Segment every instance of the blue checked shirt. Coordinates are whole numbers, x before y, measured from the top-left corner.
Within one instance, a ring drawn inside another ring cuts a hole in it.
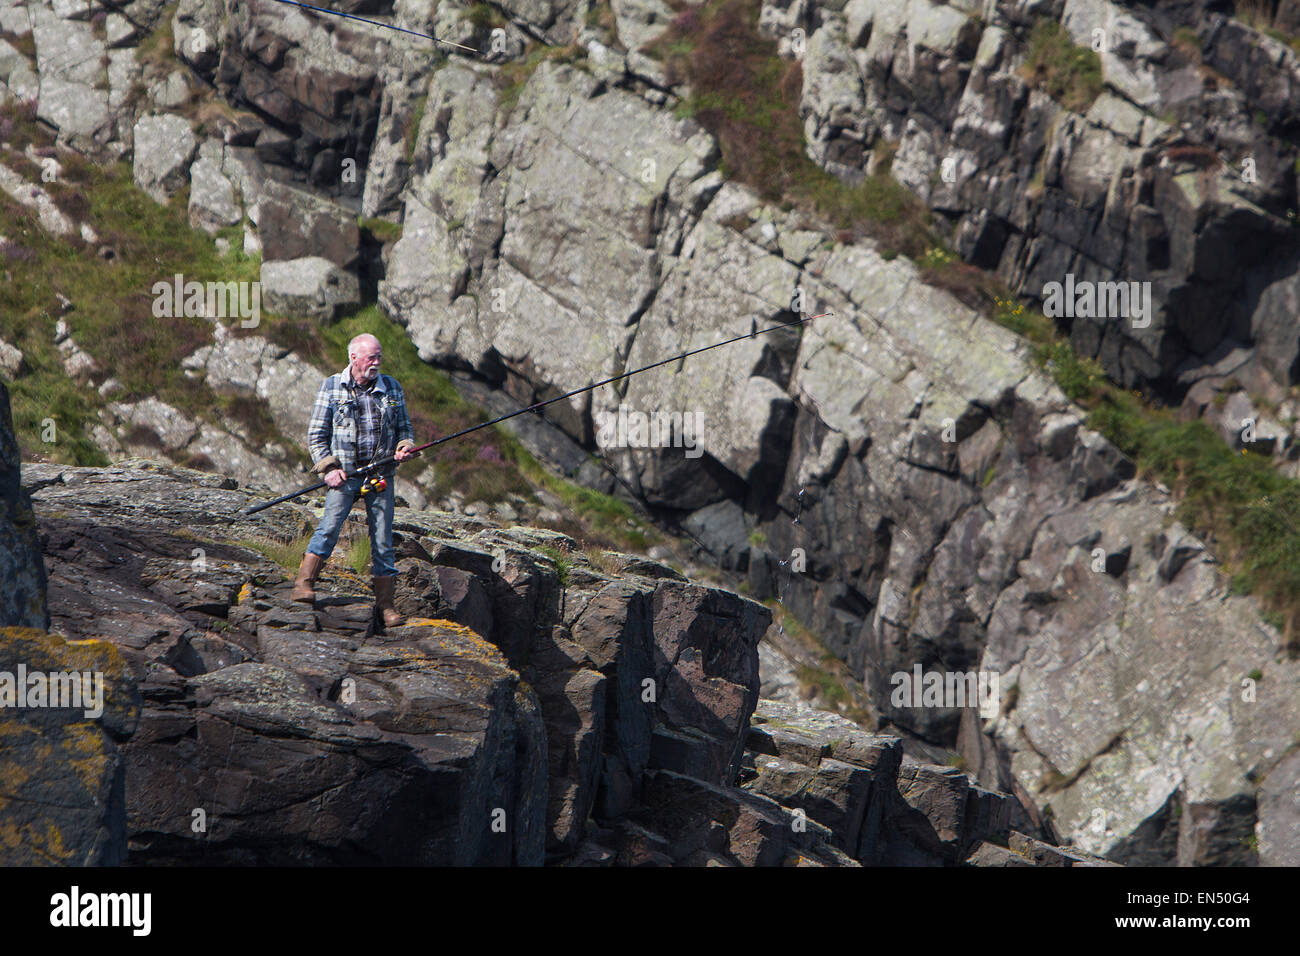
[[[349,367],[324,379],[315,401],[308,430],[308,447],[317,473],[323,474],[334,467],[342,467],[349,475],[366,462],[365,451],[370,450],[369,460],[391,457],[398,447],[414,447],[413,433],[405,403],[404,391],[394,378],[382,374],[378,375],[368,395],[354,385]],[[391,464],[382,470],[390,475],[395,466]]]

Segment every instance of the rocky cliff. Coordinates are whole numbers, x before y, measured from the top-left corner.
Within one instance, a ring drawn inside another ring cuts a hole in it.
[[[829,312],[809,323],[588,394],[551,415],[554,434],[531,445],[603,489],[624,488],[759,600],[776,598],[844,664],[868,703],[862,744],[782,743],[748,728],[760,686],[757,651],[768,611],[646,563],[592,568],[564,540],[415,510],[402,518],[408,610],[461,623],[491,646],[439,624],[383,639],[427,687],[414,708],[365,636],[356,593],[309,616],[283,604],[274,570],[232,544],[213,552],[233,570],[216,584],[183,572],[194,551],[171,539],[203,513],[232,513],[244,490],[134,465],[103,474],[45,464],[24,470],[40,507],[67,509],[91,485],[122,507],[136,494],[157,494],[162,523],[138,532],[171,571],[138,569],[148,618],[202,613],[231,625],[192,649],[181,622],[125,638],[142,676],[144,734],[125,747],[153,772],[201,774],[182,803],[130,809],[140,858],[173,859],[196,841],[177,813],[219,787],[225,801],[252,799],[271,759],[216,774],[207,757],[290,711],[304,769],[268,794],[257,832],[321,827],[293,842],[316,860],[364,859],[343,820],[360,820],[371,762],[358,756],[370,733],[400,786],[475,794],[427,819],[429,859],[556,860],[812,859],[905,862],[1003,859],[1014,829],[1126,863],[1237,864],[1299,862],[1300,668],[1278,631],[1220,572],[1214,546],[1175,520],[1175,499],[1094,430],[1021,338],[930,282],[925,268],[731,179],[716,138],[684,110],[690,92],[647,47],[681,18],[665,4],[378,4],[371,15],[481,50],[449,57],[419,40],[269,4],[182,3],[173,10],[141,0],[99,15],[78,4],[4,6],[6,86],[80,151],[132,161],[136,183],[160,199],[184,194],[195,227],[240,229],[277,311],[327,320],[373,294],[428,361],[521,401],[557,393],[750,329]],[[1063,332],[1116,380],[1197,414],[1258,420],[1282,469],[1294,471],[1293,382],[1299,339],[1291,312],[1295,181],[1287,92],[1297,55],[1287,43],[1206,3],[799,2],[755,8],[756,24],[799,69],[799,111],[811,159],[849,181],[871,175],[888,144],[894,176],[924,200],[961,254],[1032,299],[1063,277],[1152,283],[1151,323],[1063,317]],[[301,433],[313,367],[269,342],[220,334],[185,362],[191,374],[264,401],[285,436]],[[703,415],[698,459],[677,448],[600,448],[599,424],[622,407]],[[939,674],[997,673],[1002,691],[994,716],[967,706],[897,702],[896,677],[916,669]],[[439,653],[475,661],[454,755],[435,747]],[[54,626],[99,618],[58,577],[89,572],[46,545]],[[916,769],[873,731],[959,752],[966,767]],[[283,859],[248,832],[225,834],[202,849],[226,859]],[[1058,75],[1048,54],[1062,43],[1093,49],[1099,70]],[[374,711],[345,713],[341,679],[371,673]],[[401,223],[400,238],[368,246],[355,214]],[[281,481],[293,469],[253,453],[239,480]],[[712,826],[720,818],[778,839],[765,850]],[[500,841],[479,842],[488,808],[510,820]],[[664,823],[675,799],[703,807],[691,823]],[[339,734],[333,783],[310,774]],[[830,832],[774,824],[800,807]],[[85,551],[72,509],[61,539],[74,557]],[[658,695],[649,710],[624,709],[647,678]],[[276,533],[288,541],[308,519],[286,508]],[[334,824],[305,811],[339,793]],[[618,481],[577,465],[598,452]],[[128,426],[143,421],[136,405],[112,413]],[[121,426],[114,455],[135,452]],[[491,568],[500,547],[512,579]],[[545,808],[529,783],[546,779]]]
[[[758,699],[758,642],[771,617],[768,609],[732,593],[689,583],[664,565],[611,552],[590,557],[558,533],[401,509],[396,523],[403,627],[376,633],[368,590],[351,570],[332,562],[315,607],[290,603],[285,571],[262,553],[311,525],[311,510],[298,504],[249,519],[240,514],[252,499],[229,480],[130,458],[107,470],[36,464],[24,470],[40,519],[56,636],[15,629],[5,651],[33,668],[47,659],[46,644],[105,649],[115,666],[100,727],[122,738],[107,763],[73,763],[81,775],[113,789],[101,828],[60,829],[67,857],[40,848],[16,822],[22,842],[6,846],[6,860],[209,864],[826,865],[886,864],[971,865],[1093,864],[1086,855],[1052,848],[1013,797],[985,789],[955,768],[926,765],[904,755],[899,737],[872,734],[834,715]],[[29,778],[54,788],[67,761],[41,741],[23,738],[6,754]]]

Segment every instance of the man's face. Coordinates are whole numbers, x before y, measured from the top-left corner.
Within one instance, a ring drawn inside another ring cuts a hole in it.
[[[370,382],[377,376],[382,356],[382,350],[377,344],[361,344],[351,353],[350,368],[355,381],[362,384]]]

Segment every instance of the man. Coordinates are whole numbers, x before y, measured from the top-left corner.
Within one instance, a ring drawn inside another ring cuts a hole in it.
[[[410,458],[415,444],[402,388],[394,378],[378,373],[383,351],[378,340],[371,334],[359,334],[348,344],[348,367],[323,381],[314,405],[308,432],[308,448],[317,471],[329,486],[324,513],[304,555],[291,596],[293,601],[315,603],[314,584],[319,571],[332,552],[343,523],[360,492],[364,478],[354,474],[370,462],[391,457],[398,463]],[[396,465],[391,462],[379,471],[388,482],[385,490],[364,495],[371,546],[373,581],[376,605],[386,627],[400,626],[405,619],[393,607],[396,579],[392,533],[394,502],[393,477]]]

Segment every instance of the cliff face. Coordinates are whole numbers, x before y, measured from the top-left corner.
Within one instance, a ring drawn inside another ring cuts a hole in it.
[[[217,578],[187,573],[195,546],[175,530],[241,536],[254,526],[193,527],[197,515],[232,514],[243,492],[180,473],[32,468],[38,504],[69,511],[48,516],[54,623],[73,635],[117,620],[145,696],[145,733],[130,744],[148,774],[200,774],[182,808],[151,797],[131,811],[140,858],[172,859],[197,845],[181,813],[262,785],[269,762],[216,771],[237,738],[297,715],[303,769],[274,781],[253,831],[221,833],[203,849],[228,859],[284,859],[277,828],[288,825],[311,859],[363,859],[340,820],[364,820],[373,746],[393,779],[442,808],[427,820],[428,860],[684,859],[705,851],[736,861],[823,851],[792,843],[773,804],[819,774],[853,782],[845,816],[822,819],[840,850],[864,860],[964,860],[981,837],[926,832],[890,855],[862,835],[888,815],[863,781],[903,795],[928,780],[949,796],[914,802],[987,827],[998,847],[1012,825],[1126,862],[1300,863],[1294,791],[1300,674],[1252,600],[1230,592],[1211,550],[1173,520],[1170,496],[1143,479],[1031,361],[1026,343],[923,281],[916,267],[766,202],[724,176],[713,137],[673,111],[683,92],[639,46],[663,31],[671,13],[653,3],[617,3],[610,35],[578,4],[506,4],[498,27],[448,2],[376,13],[492,53],[462,60],[299,12],[185,1],[171,19],[177,62],[160,71],[127,55],[163,19],[159,3],[128,3],[105,28],[37,4],[6,16],[36,42],[35,73],[15,48],[6,82],[77,148],[133,160],[137,182],[163,199],[186,185],[195,226],[240,225],[269,262],[324,261],[321,283],[280,300],[331,316],[346,272],[404,326],[423,358],[525,399],[581,385],[758,326],[830,311],[801,329],[747,341],[552,409],[573,463],[599,450],[638,497],[678,523],[759,599],[777,595],[861,681],[880,717],[935,744],[956,745],[977,779],[894,767],[884,743],[852,760],[803,740],[793,751],[756,738],[748,750],[794,765],[763,768],[744,756],[766,610],[645,565],[611,574],[585,565],[563,540],[413,513],[404,516],[407,610],[462,622],[492,646],[438,624],[395,635],[394,665],[369,645],[355,584],[340,582],[340,603],[310,614],[284,604],[276,570],[239,545],[213,545]],[[1124,385],[1149,384],[1200,413],[1228,374],[1281,402],[1300,348],[1294,325],[1293,150],[1286,137],[1295,53],[1205,4],[851,2],[763,4],[758,21],[789,56],[802,29],[802,116],[810,154],[832,173],[860,177],[880,142],[898,143],[893,172],[951,222],[957,249],[1030,295],[1063,278],[1152,282],[1153,323],[1067,320],[1072,342]],[[190,371],[264,399],[287,434],[301,431],[309,366],[262,341],[224,339],[190,357]],[[708,792],[707,806],[744,805],[774,848],[742,853],[707,842],[709,810],[673,841],[631,810],[631,792]],[[1068,110],[1023,72],[1040,20],[1087,47],[1102,29],[1101,87]],[[598,423],[620,409],[702,414],[701,458],[671,449],[597,449]],[[971,708],[896,705],[895,676],[914,669],[999,674],[999,714],[981,722]],[[86,540],[114,548],[72,505],[91,488],[157,570],[118,550],[141,584],[119,608],[112,576],[84,588]],[[186,118],[164,137],[141,114],[178,112],[172,88],[199,76],[248,113],[211,119],[198,143]],[[355,212],[401,220],[402,236],[378,257],[357,236]],[[478,675],[439,724],[447,653]],[[306,809],[335,799],[311,770],[329,752],[340,803],[332,825]],[[344,673],[372,680],[365,716],[339,705]],[[537,38],[574,49],[523,69],[525,43]],[[286,507],[269,530],[289,541],[305,527],[305,514]],[[511,822],[498,842],[483,842],[484,813],[501,808]],[[997,809],[978,790],[1015,794],[1028,821]],[[80,67],[40,53],[73,43],[88,51]],[[567,556],[569,581],[537,554],[541,544]],[[619,826],[583,837],[587,810]],[[255,466],[239,476],[282,481],[286,469]],[[426,851],[377,839],[397,860]],[[736,772],[759,788],[742,798],[730,789]],[[207,634],[210,617],[228,621],[237,635]],[[656,700],[627,710],[648,678]],[[546,809],[531,789],[546,764]],[[144,492],[162,524],[133,509]],[[491,569],[499,547],[511,577]]]
[[[1245,862],[1256,824],[1265,860],[1290,859],[1289,826],[1254,808],[1295,735],[1298,669],[1248,599],[1232,597],[1205,546],[1172,521],[1169,496],[1133,480],[1134,469],[1032,364],[1017,338],[921,280],[911,263],[802,235],[776,211],[716,177],[707,143],[691,125],[672,123],[633,93],[613,89],[570,67],[543,64],[524,88],[507,127],[469,142],[422,134],[436,149],[406,201],[408,230],[394,248],[380,300],[405,322],[426,358],[494,373],[499,362],[534,386],[590,381],[729,334],[729,314],[756,316],[761,326],[787,320],[793,297],[802,293],[808,313],[833,312],[783,341],[742,343],[721,354],[688,359],[672,372],[633,378],[624,393],[598,392],[568,423],[579,441],[621,404],[644,410],[700,410],[706,418],[703,451],[714,467],[698,468],[678,450],[612,452],[623,478],[648,501],[694,512],[684,522],[710,551],[745,571],[756,596],[776,595],[865,681],[885,718],[935,741],[954,741],[962,714],[953,708],[892,706],[893,675],[920,666],[940,673],[993,671],[1016,696],[983,735],[970,724],[961,748],[991,786],[1024,788],[1076,842],[1096,852],[1154,854],[1168,862]],[[445,129],[484,127],[461,116],[484,110],[493,93],[477,70],[452,64],[433,75],[429,96]],[[1214,820],[1212,848],[1189,830],[1179,845],[1149,846],[1142,825],[1171,803]],[[474,201],[457,207],[442,186],[462,176]],[[1229,745],[1207,749],[1204,735],[1185,731],[1201,721]],[[1267,662],[1268,679],[1245,701],[1247,676]],[[643,158],[660,173],[657,185],[636,178]],[[806,556],[806,571],[793,571],[795,548]],[[1266,787],[1285,791],[1287,771]]]
[[[1042,830],[1013,796],[983,788],[956,768],[926,766],[904,755],[899,737],[871,734],[831,714],[758,700],[758,642],[771,619],[768,609],[732,593],[693,584],[663,565],[611,552],[587,556],[562,534],[400,509],[395,523],[404,627],[375,632],[372,600],[357,574],[337,560],[329,564],[314,608],[289,602],[286,573],[259,551],[312,527],[312,511],[298,503],[247,519],[239,513],[254,499],[231,480],[134,459],[108,469],[29,465],[25,479],[40,512],[55,627],[78,646],[106,648],[116,663],[106,726],[130,736],[113,755],[111,821],[76,836],[87,847],[112,838],[128,863],[519,865],[788,865],[925,864],[1022,865],[1045,853],[1056,865],[1098,862],[1035,840]],[[31,778],[48,782],[66,764],[31,744]],[[4,646],[32,662],[32,640],[62,644],[58,637],[17,632]],[[54,860],[25,845],[6,849],[9,860]],[[345,541],[365,531],[356,515],[344,531]]]
[[[772,33],[803,26],[808,36],[802,109],[811,152],[829,168],[850,175],[866,166],[871,148],[883,140],[898,142],[894,173],[953,224],[958,247],[967,260],[997,271],[1027,295],[1042,298],[1044,286],[1072,272],[1078,279],[1151,283],[1156,314],[1148,327],[1102,318],[1065,319],[1077,349],[1098,359],[1122,386],[1158,385],[1177,397],[1235,348],[1246,352],[1236,360],[1290,386],[1300,340],[1292,319],[1296,265],[1294,146],[1285,131],[1292,121],[1290,99],[1300,61],[1289,45],[1226,15],[1225,5],[1202,2],[1115,3],[1098,0],[932,4],[928,1],[854,0],[846,4],[772,4]],[[1097,53],[1100,81],[1068,109],[1033,84],[1025,69],[1035,24],[1059,22],[1068,41]],[[1278,25],[1294,22],[1296,6],[1282,2]]]
[[[14,626],[45,630],[49,625],[49,614],[45,594],[46,575],[37,539],[36,524],[29,497],[20,482],[21,461],[11,419],[8,389],[0,382],[0,596],[0,626]]]

